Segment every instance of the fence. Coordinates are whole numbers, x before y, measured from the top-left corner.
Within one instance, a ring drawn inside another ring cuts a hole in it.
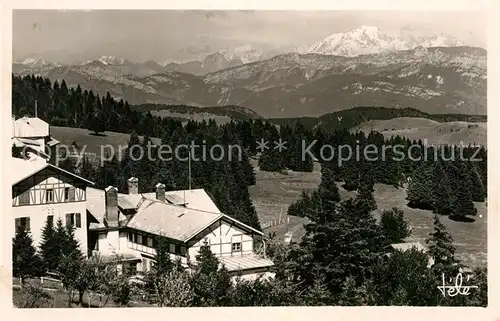
[[[262,224],[261,226],[263,230],[273,227],[291,223],[290,222],[290,218],[289,216],[285,216],[281,217],[281,216],[277,219],[275,219]]]

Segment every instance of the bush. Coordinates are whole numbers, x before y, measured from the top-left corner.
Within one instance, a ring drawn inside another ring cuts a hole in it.
[[[20,308],[46,308],[51,307],[50,301],[52,298],[48,293],[44,292],[41,287],[27,284],[20,289],[13,289],[13,303],[15,307]]]

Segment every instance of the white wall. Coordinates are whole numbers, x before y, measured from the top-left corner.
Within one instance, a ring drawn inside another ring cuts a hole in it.
[[[200,247],[204,245],[205,237],[210,245],[212,253],[213,253],[217,256],[230,256],[250,254],[253,252],[253,237],[247,232],[221,219],[213,224],[210,228],[202,232],[199,237],[197,237],[193,243],[189,243],[188,253],[191,260],[194,260],[200,249]],[[242,252],[231,252],[232,246],[231,244],[236,242],[241,243]]]
[[[12,210],[14,218],[30,217],[30,231],[35,245],[39,246],[41,239],[41,232],[46,223],[47,216],[52,215],[54,216],[54,226],[59,218],[60,218],[65,226],[66,215],[68,213],[81,213],[81,228],[75,228],[74,233],[76,238],[80,243],[80,248],[83,254],[87,255],[87,230],[86,207],[86,203],[82,200],[81,202],[50,204],[33,205],[13,207]]]
[[[35,246],[39,246],[41,241],[41,233],[44,226],[49,215],[53,215],[54,227],[60,217],[64,226],[66,226],[66,214],[71,213],[80,213],[81,221],[81,227],[74,230],[75,237],[80,243],[80,248],[83,254],[87,255],[87,220],[85,196],[85,190],[76,188],[75,193],[83,193],[83,200],[57,203],[45,203],[41,188],[46,184],[60,184],[61,187],[75,187],[62,176],[59,178],[55,177],[53,172],[45,169],[41,178],[40,177],[24,183],[26,187],[29,187],[30,193],[34,193],[37,201],[35,204],[16,206],[12,206],[12,211],[14,218],[30,217],[30,232]],[[13,197],[13,205],[17,204],[18,197]],[[22,183],[17,186],[22,189]]]

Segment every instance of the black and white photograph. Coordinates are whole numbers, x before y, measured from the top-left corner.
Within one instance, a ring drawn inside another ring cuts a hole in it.
[[[3,218],[12,233],[4,238],[11,244],[11,302],[14,309],[32,308],[285,307],[328,306],[489,307],[488,256],[488,205],[487,74],[488,6],[479,6],[466,10],[363,10],[55,9],[12,9],[12,55],[10,80],[11,150],[8,173],[12,191],[11,212]]]

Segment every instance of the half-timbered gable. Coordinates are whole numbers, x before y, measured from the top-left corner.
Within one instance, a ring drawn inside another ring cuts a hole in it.
[[[52,204],[72,202],[86,202],[86,182],[79,178],[53,166],[47,166],[36,173],[22,180],[13,186],[13,206],[37,205],[50,203]]]
[[[79,176],[37,158],[29,159],[12,158],[13,166],[16,170],[12,178],[12,207],[16,230],[22,228],[30,231],[35,244],[39,245],[41,241],[41,232],[48,219],[55,224],[59,218],[65,226],[74,228],[75,236],[80,243],[80,248],[84,254],[87,254],[87,240],[88,228],[86,208],[86,188],[93,183]]]

